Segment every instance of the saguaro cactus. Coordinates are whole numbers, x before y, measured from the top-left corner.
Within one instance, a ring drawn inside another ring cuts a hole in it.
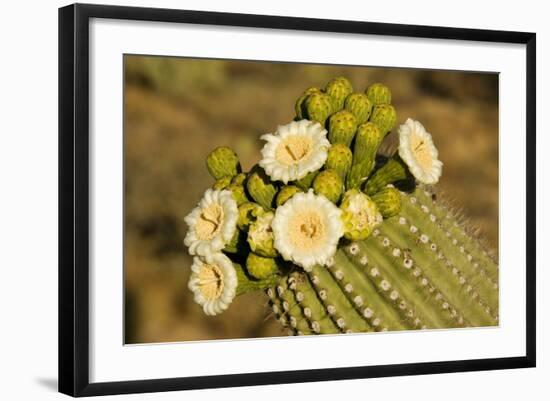
[[[297,120],[261,137],[266,141],[259,164],[251,172],[241,173],[237,156],[227,148],[215,149],[207,159],[207,167],[216,181],[186,220],[190,228],[184,242],[195,257],[189,287],[207,314],[220,313],[229,307],[234,297],[245,292],[262,290],[266,292],[273,315],[293,334],[319,334],[498,325],[498,264],[447,206],[439,200],[434,187],[442,173],[442,165],[431,136],[419,122],[408,118],[398,129],[399,145],[394,154],[380,155],[378,149],[398,120],[389,88],[379,83],[371,85],[363,94],[355,92],[347,79],[340,77],[329,82],[324,89],[310,88],[296,101]]]

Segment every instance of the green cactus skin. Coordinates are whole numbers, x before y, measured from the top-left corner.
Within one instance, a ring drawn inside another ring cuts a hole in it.
[[[370,117],[370,121],[377,125],[382,133],[386,135],[395,127],[397,120],[397,116],[395,108],[391,105],[387,104],[380,104],[375,106]]]
[[[381,190],[389,184],[410,178],[407,168],[399,158],[391,158],[369,178],[365,186],[364,191],[367,195],[372,196]]]
[[[266,279],[275,274],[279,270],[279,266],[277,261],[275,258],[265,257],[256,254],[252,252],[250,252],[247,257],[246,264],[246,268],[249,274],[256,279],[263,280],[261,279]]]
[[[346,178],[351,167],[351,164],[353,160],[353,155],[350,148],[343,144],[339,143],[330,147],[328,151],[327,160],[324,166],[328,169],[333,170],[339,175],[342,182],[346,182]]]
[[[315,87],[311,87],[307,89],[306,89],[303,94],[299,97],[295,104],[296,119],[301,120],[307,118],[307,109],[305,106],[305,101],[310,94],[317,93],[321,93],[320,89]]]
[[[277,195],[276,200],[276,205],[279,206],[283,205],[285,202],[297,193],[302,191],[301,189],[296,186],[292,185],[286,185],[281,188]]]
[[[336,171],[328,169],[323,171],[318,174],[313,182],[313,188],[316,194],[325,196],[329,200],[334,203],[338,202],[342,194],[343,190],[343,183],[340,177]]]
[[[366,95],[373,105],[386,104],[390,104],[392,98],[390,89],[386,86],[380,83],[374,83],[369,86],[366,91]]]
[[[330,96],[332,102],[333,108],[333,112],[339,111],[343,108],[346,99],[353,91],[351,83],[345,78],[341,77],[337,77],[328,83],[325,88],[325,93]]]
[[[349,147],[351,144],[357,129],[357,121],[355,116],[350,112],[346,110],[342,110],[331,115],[329,121],[329,133],[328,137],[331,144],[336,144],[340,143]]]
[[[375,164],[376,153],[383,139],[383,137],[377,125],[369,121],[368,123],[362,124],[358,127],[355,139],[352,167],[346,182],[347,188],[358,188],[370,174]]]
[[[323,127],[327,119],[331,114],[333,109],[332,100],[330,96],[326,94],[319,92],[314,92],[308,96],[304,101],[306,112],[304,117],[307,117],[308,120],[319,122]]]
[[[234,151],[228,147],[219,147],[215,149],[208,155],[206,163],[208,171],[214,179],[218,180],[224,177],[235,177],[241,170],[240,163],[238,157]]]
[[[271,210],[274,203],[274,199],[277,192],[277,189],[266,174],[263,169],[258,166],[255,166],[250,173],[246,181],[246,187],[249,194],[255,202],[262,206],[265,210]]]
[[[278,279],[277,284],[267,290],[274,312],[283,326],[289,327],[292,334],[325,334],[378,331],[491,326],[498,325],[498,267],[487,252],[472,238],[467,235],[461,225],[454,220],[447,209],[433,200],[432,193],[423,188],[417,188],[412,194],[400,193],[403,202],[400,214],[385,220],[368,239],[342,244],[329,267],[315,266],[309,274],[299,270]]]
[[[365,94],[359,93],[352,93],[347,97],[345,101],[344,108],[352,113],[356,117],[358,125],[366,122],[370,116],[372,110],[373,104]]]
[[[371,198],[376,204],[380,212],[384,218],[388,218],[393,217],[399,214],[401,210],[401,194],[397,189],[393,188],[387,187],[378,192],[371,196]]]

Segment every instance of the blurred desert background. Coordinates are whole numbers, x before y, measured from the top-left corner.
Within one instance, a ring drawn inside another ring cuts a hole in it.
[[[258,137],[294,119],[294,103],[305,88],[312,86],[322,87],[333,77],[342,75],[350,79],[356,91],[363,91],[372,82],[382,82],[391,88],[399,124],[411,117],[419,120],[433,136],[445,168],[438,189],[478,227],[490,248],[498,250],[498,75],[471,73],[382,68],[210,60],[137,56],[127,55],[125,63],[125,343],[143,343],[278,336],[286,334],[268,313],[265,294],[248,294],[237,298],[227,312],[215,317],[205,316],[187,288],[191,260],[183,245],[186,228],[183,218],[196,205],[205,189],[214,182],[205,169],[205,157],[215,146],[230,145],[240,157],[243,169],[247,170],[258,161],[262,144]]]

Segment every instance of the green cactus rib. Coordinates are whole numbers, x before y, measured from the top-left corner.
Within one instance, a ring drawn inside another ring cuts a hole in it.
[[[303,313],[302,308],[297,303],[293,291],[289,290],[287,279],[281,279],[276,288],[270,288],[266,291],[270,299],[277,308],[272,308],[280,323],[285,327],[289,328],[295,335],[303,335],[312,334],[309,322],[307,318]]]
[[[426,236],[430,239],[428,232],[431,233],[431,240],[435,243],[440,244],[439,248],[443,255],[446,255],[445,265],[453,272],[455,277],[459,277],[460,272],[465,280],[473,284],[480,296],[492,305],[498,305],[498,276],[486,272],[491,267],[486,264],[482,263],[480,268],[480,262],[474,261],[459,243],[455,241],[452,235],[448,235],[449,231],[439,225],[437,217],[430,213],[430,209],[419,202],[418,197],[414,196],[409,198],[403,205],[403,211],[406,211],[412,220],[415,221],[418,230],[426,232]],[[421,191],[417,190],[415,196]],[[493,265],[493,268],[497,274],[496,270]],[[417,236],[421,237],[421,233]]]
[[[368,278],[363,271],[363,265],[366,265],[366,258],[362,259],[359,263],[361,267],[356,267],[352,260],[348,259],[343,251],[339,251],[335,257],[335,265],[337,269],[334,274],[341,277],[337,281],[341,288],[355,308],[375,331],[398,330],[405,328],[399,315],[394,309],[378,296],[376,287]]]
[[[309,274],[310,279],[322,302],[328,314],[339,329],[343,332],[357,332],[372,331],[367,321],[362,318],[360,314],[356,312],[352,304],[348,300],[338,284],[336,279],[326,267],[315,266]]]
[[[441,292],[434,283],[432,277],[423,270],[419,265],[418,261],[405,249],[399,247],[386,236],[380,234],[380,230],[378,230],[375,236],[379,241],[381,248],[385,253],[385,257],[393,260],[393,266],[402,273],[400,279],[404,281],[411,281],[416,284],[416,289],[413,289],[419,299],[424,301],[423,307],[428,309],[436,307],[433,313],[428,312],[435,323],[432,328],[443,327],[463,327],[468,324],[449,300]]]
[[[308,277],[305,273],[293,272],[288,279],[289,287],[294,293],[296,301],[302,308],[303,313],[309,320],[312,331],[316,333],[331,334],[335,334],[340,332],[339,328],[332,320],[323,304],[311,284]]]
[[[471,237],[457,220],[452,218],[452,212],[444,206],[437,203],[434,199],[434,194],[426,189],[422,191],[417,191],[419,201],[432,209],[432,213],[436,216],[442,228],[448,231],[452,237],[452,241],[457,240],[455,245],[459,247],[464,246],[466,256],[470,255],[474,265],[476,261],[481,264],[485,264],[486,272],[493,278],[498,278],[498,264],[485,249],[481,246],[480,242]],[[479,274],[483,274],[481,270]]]
[[[385,257],[381,249],[374,246],[372,239],[369,239],[370,244],[357,244],[362,251],[368,250],[369,258],[375,260],[369,276],[377,281],[377,287],[380,288],[382,296],[399,311],[407,325],[407,328],[419,329],[434,328],[440,327],[436,313],[424,298],[422,291],[413,280],[407,279],[406,274],[399,269],[396,269],[391,260]]]
[[[473,326],[485,326],[495,324],[495,319],[491,312],[486,310],[488,304],[482,300],[474,284],[457,268],[446,262],[448,258],[442,251],[432,250],[432,246],[435,242],[429,243],[425,239],[427,235],[418,231],[416,225],[400,224],[399,219],[393,218],[388,220],[380,230],[385,237],[391,238],[395,243],[411,252],[438,289],[466,318]]]
[[[297,269],[287,277],[280,277],[274,291],[283,289],[283,317],[288,321],[292,320],[294,334],[329,334],[355,332],[486,326],[498,325],[498,287],[492,286],[498,279],[498,268],[489,257],[468,258],[468,255],[481,253],[474,244],[462,239],[468,252],[462,251],[455,240],[455,235],[464,236],[462,231],[447,235],[451,226],[457,228],[446,210],[433,202],[431,192],[419,187],[413,194],[401,193],[404,204],[399,215],[386,219],[367,240],[341,244],[332,262],[328,267],[316,266],[308,273]],[[479,266],[474,268],[474,259]]]

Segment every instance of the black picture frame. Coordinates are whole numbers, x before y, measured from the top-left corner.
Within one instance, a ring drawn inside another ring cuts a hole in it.
[[[210,12],[81,4],[74,4],[59,9],[59,341],[59,391],[72,396],[85,396],[243,386],[410,375],[534,367],[536,362],[536,314],[535,307],[536,256],[535,154],[536,130],[536,34],[532,33],[333,20]],[[527,151],[526,202],[526,309],[526,355],[518,357],[466,360],[388,365],[222,375],[94,383],[89,381],[89,166],[89,23],[91,18],[150,21],[227,26],[394,36],[523,44],[526,48],[526,147]]]

